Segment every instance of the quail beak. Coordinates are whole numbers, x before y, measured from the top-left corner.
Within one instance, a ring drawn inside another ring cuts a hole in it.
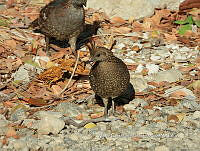
[[[91,65],[94,65],[95,61],[96,60],[92,57],[87,61],[85,62],[89,64]]]
[[[86,6],[87,0],[85,0],[83,4],[86,8]]]

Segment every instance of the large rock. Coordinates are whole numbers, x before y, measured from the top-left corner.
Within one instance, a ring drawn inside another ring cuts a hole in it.
[[[144,17],[148,17],[152,15],[153,15],[155,7],[156,8],[168,8],[174,10],[178,9],[179,8],[179,4],[185,0],[108,0],[88,0],[87,5],[87,7],[97,9],[102,9],[105,13],[109,15],[110,17],[117,16],[121,17],[125,19],[130,19],[128,18],[132,17],[135,19],[139,19]]]

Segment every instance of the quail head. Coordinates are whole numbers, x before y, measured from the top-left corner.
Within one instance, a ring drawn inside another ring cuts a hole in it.
[[[114,56],[111,50],[102,47],[98,47],[93,50],[90,49],[91,59],[91,60],[95,62],[91,69],[89,76],[90,84],[92,89],[95,93],[96,95],[100,96],[103,100],[105,108],[104,109],[104,116],[107,117],[108,115],[108,103],[111,99],[112,101],[112,113],[114,113],[115,107],[114,101],[113,98],[115,98],[121,95],[127,90],[130,80],[130,75],[127,67],[125,63],[120,59]]]
[[[41,9],[40,13],[39,18],[32,22],[30,26],[41,31],[41,33],[45,35],[46,47],[46,51],[50,50],[49,49],[49,38],[52,37],[56,38],[58,40],[69,40],[69,42],[71,49],[74,54],[76,54],[76,42],[77,38],[84,28],[85,16],[84,10],[83,6],[87,6],[86,5],[87,0],[54,0]]]

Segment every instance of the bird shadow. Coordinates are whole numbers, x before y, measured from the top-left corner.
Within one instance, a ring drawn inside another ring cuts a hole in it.
[[[76,44],[76,50],[80,49],[84,44],[88,42],[90,37],[92,37],[92,36],[97,34],[97,31],[100,26],[100,22],[96,21],[94,21],[93,24],[85,24],[85,27],[83,32],[81,32],[77,39]],[[61,40],[58,40],[54,37],[50,37],[49,40],[50,44],[56,45],[57,46],[61,48],[66,48],[70,46],[68,42],[68,39],[60,41]],[[37,29],[35,30],[34,31],[34,32],[39,33],[40,33],[42,32],[38,29]],[[51,46],[50,49],[52,48]]]
[[[121,95],[115,98],[113,98],[114,101],[116,106],[124,105],[127,104],[135,98],[135,90],[132,84],[130,82],[127,89],[122,95]],[[96,103],[100,105],[100,106],[104,106],[104,105],[103,101],[101,97],[95,94]],[[108,108],[110,108],[112,106],[112,102],[110,100],[108,103]]]

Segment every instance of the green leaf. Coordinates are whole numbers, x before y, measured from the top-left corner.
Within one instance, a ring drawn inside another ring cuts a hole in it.
[[[180,20],[174,21],[174,23],[182,25],[187,24],[191,24],[191,26],[194,22],[191,15],[187,17],[184,21]]]
[[[184,25],[179,28],[178,33],[182,35],[184,35],[186,31],[191,30],[192,30],[192,25],[188,24],[186,25]]]
[[[5,19],[0,19],[0,26],[8,27],[10,23],[10,21]]]
[[[192,25],[194,22],[191,15],[186,18],[188,19],[186,19],[188,23]]]
[[[198,28],[199,27],[200,29],[200,20],[195,20],[197,21],[194,21]]]
[[[182,21],[180,20],[176,20],[178,21],[174,21],[174,23],[182,25],[187,24],[187,20]]]
[[[24,62],[31,65],[35,67],[40,67],[38,63],[37,63],[32,60],[28,60],[24,61]]]

